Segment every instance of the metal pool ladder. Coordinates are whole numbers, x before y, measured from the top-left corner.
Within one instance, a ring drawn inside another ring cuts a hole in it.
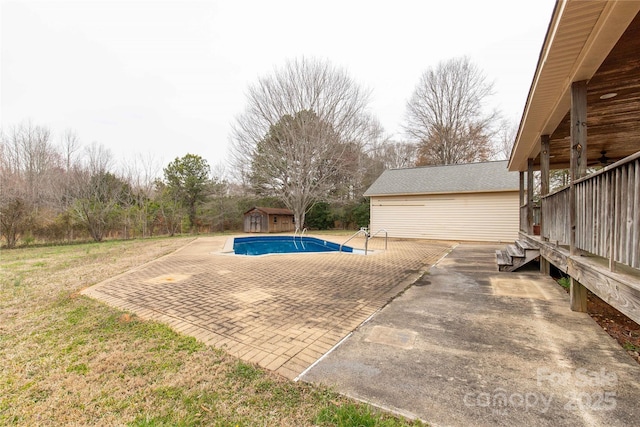
[[[385,250],[387,249],[388,233],[386,230],[382,229],[379,230],[371,236],[367,227],[362,227],[350,237],[345,242],[340,245],[339,250],[341,252],[344,245],[354,238],[360,234],[364,234],[365,238],[365,256],[368,251],[368,241],[383,231],[385,234]]]
[[[303,241],[304,234],[307,232],[307,228],[306,227],[302,229],[302,230],[299,237],[300,238],[300,242],[304,251],[305,247]],[[293,241],[294,245],[296,248],[297,250],[296,237],[297,233],[301,230],[299,228],[296,228],[295,232],[294,230]]]

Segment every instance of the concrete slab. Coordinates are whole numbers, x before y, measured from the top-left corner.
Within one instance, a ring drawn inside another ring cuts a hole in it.
[[[416,340],[418,333],[414,331],[403,329],[390,328],[383,326],[374,326],[370,332],[365,338],[365,341],[375,343],[387,345],[407,350],[412,349]]]
[[[637,425],[640,414],[640,366],[586,314],[570,312],[568,296],[554,281],[535,272],[515,273],[498,272],[494,260],[495,245],[462,244],[458,246],[423,278],[388,305],[335,349],[301,376],[303,381],[326,384],[345,394],[404,415],[421,419],[435,426],[484,425],[568,426],[622,426]],[[395,345],[394,331],[401,331],[401,337],[415,337],[410,346]]]

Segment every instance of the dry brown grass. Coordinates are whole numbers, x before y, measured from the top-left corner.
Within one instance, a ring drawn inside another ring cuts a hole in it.
[[[113,309],[79,294],[82,289],[175,250],[188,242],[189,238],[173,238],[9,250],[0,252],[0,425],[130,425],[143,426],[176,425],[336,425],[342,412],[371,419],[370,425],[404,425],[404,421],[376,413],[369,417],[369,408],[356,404],[325,389],[293,382],[235,359],[220,350],[205,346],[190,337],[179,335],[159,323],[142,321],[134,315]]]

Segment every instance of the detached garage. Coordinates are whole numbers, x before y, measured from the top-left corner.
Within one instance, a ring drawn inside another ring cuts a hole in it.
[[[495,242],[517,240],[519,227],[519,174],[507,171],[507,161],[492,162],[386,170],[363,195],[370,198],[370,228],[372,232],[382,229],[386,229],[390,237]]]

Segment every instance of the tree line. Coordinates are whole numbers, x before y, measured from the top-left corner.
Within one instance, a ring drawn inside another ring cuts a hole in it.
[[[55,138],[52,129],[26,121],[0,133],[0,231],[3,246],[9,248],[38,242],[61,243],[90,240],[99,241],[109,238],[127,239],[195,232],[217,232],[242,230],[242,214],[255,205],[285,207],[283,201],[268,193],[258,191],[254,184],[238,182],[226,173],[222,165],[212,169],[202,156],[189,153],[162,166],[156,158],[139,155],[126,164],[116,164],[112,154],[105,146],[95,143],[83,145],[75,132],[68,130]],[[372,146],[370,153],[358,152],[361,175],[357,187],[315,203],[306,225],[316,228],[353,227],[368,224],[368,206],[361,196],[364,191],[385,168],[400,165],[404,144],[386,142]]]
[[[5,247],[36,242],[69,242],[92,239],[146,237],[179,233],[238,230],[242,228],[242,213],[256,205],[286,207],[293,210],[296,224],[318,228],[341,227],[348,228],[368,225],[368,203],[361,195],[385,169],[437,164],[465,163],[507,156],[514,133],[495,112],[485,113],[483,102],[493,89],[481,72],[465,58],[446,61],[424,73],[407,105],[405,129],[409,141],[391,141],[369,109],[370,91],[363,89],[343,70],[326,61],[305,58],[288,62],[248,88],[246,109],[233,122],[230,168],[218,164],[213,171],[205,158],[190,152],[164,166],[151,156],[139,156],[125,164],[116,164],[109,149],[95,142],[84,146],[73,130],[66,130],[55,138],[49,128],[28,121],[0,131],[0,232]]]

